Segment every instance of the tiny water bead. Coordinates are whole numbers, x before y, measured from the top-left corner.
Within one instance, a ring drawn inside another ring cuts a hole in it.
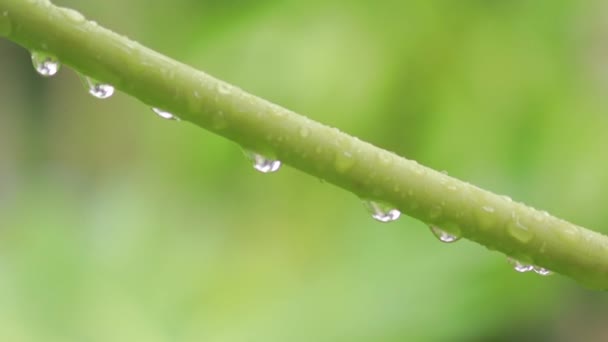
[[[271,173],[275,172],[279,170],[281,166],[281,161],[269,158],[257,153],[249,151],[244,151],[246,156],[253,162],[254,169],[262,173]]]
[[[220,93],[224,95],[228,95],[232,92],[231,87],[230,85],[223,83],[219,83],[217,88],[219,92]]]
[[[373,201],[365,200],[363,201],[365,208],[371,213],[372,217],[376,220],[384,223],[396,221],[401,216],[401,212],[397,209],[394,208],[389,205]]]
[[[490,213],[492,213],[496,210],[491,206],[483,206],[482,208],[485,212]]]
[[[59,61],[55,57],[39,52],[32,52],[31,55],[33,65],[35,69],[41,76],[48,77],[54,76],[59,70],[61,65]]]
[[[521,262],[513,258],[509,257],[508,256],[507,260],[513,267],[515,271],[522,273],[528,272],[532,272],[532,271],[542,276],[546,276],[554,274],[553,273],[553,272],[545,268],[538,266]]]
[[[534,270],[534,266],[532,265],[523,263],[513,258],[509,257],[508,256],[507,260],[513,267],[515,271],[522,273],[527,272],[533,271]]]
[[[534,237],[534,233],[526,226],[519,221],[518,217],[514,215],[513,220],[507,227],[507,231],[509,235],[518,241],[525,244],[530,242]]]
[[[153,107],[152,110],[160,117],[164,119],[171,120],[180,121],[180,119],[176,116],[175,116],[171,113],[160,109],[158,108]]]
[[[84,81],[87,88],[90,94],[95,97],[99,99],[106,99],[112,96],[114,92],[114,87],[108,84],[102,83],[93,79],[88,77],[84,77]]]
[[[552,271],[549,270],[542,267],[536,266],[534,266],[534,272],[542,276],[545,276],[552,275]]]
[[[444,231],[438,227],[433,225],[429,225],[429,227],[434,236],[442,242],[447,243],[452,243],[457,241],[460,240],[460,237],[449,233],[445,231]]]
[[[64,16],[69,20],[75,23],[82,23],[85,21],[85,17],[79,12],[75,10],[67,8],[66,8],[61,9],[61,10]]]
[[[337,172],[340,173],[344,173],[351,169],[354,165],[355,161],[354,157],[352,153],[348,151],[339,151],[336,155],[334,166]]]

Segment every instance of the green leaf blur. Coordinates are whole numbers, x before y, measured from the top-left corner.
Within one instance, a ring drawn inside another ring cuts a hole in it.
[[[65,67],[54,79],[41,79],[32,68],[28,52],[5,40],[0,40],[0,341],[389,341],[599,341],[608,334],[606,301],[601,294],[589,293],[567,278],[515,273],[502,256],[465,240],[449,246],[438,242],[424,224],[407,217],[386,226],[371,219],[355,196],[286,167],[271,176],[255,172],[237,145],[188,124],[161,120],[140,102],[121,93],[103,102],[88,95],[75,73]],[[227,0],[95,1],[62,0],[54,3],[74,8],[103,25],[249,91],[421,163],[593,229],[608,232],[608,212],[603,207],[608,186],[608,134],[608,49],[607,6],[601,2],[495,0],[265,1]]]

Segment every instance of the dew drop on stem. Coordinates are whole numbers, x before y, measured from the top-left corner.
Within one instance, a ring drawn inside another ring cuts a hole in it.
[[[429,227],[434,236],[442,242],[447,243],[452,243],[458,241],[461,237],[451,234],[434,225],[429,225]]]
[[[152,110],[160,117],[167,120],[171,120],[180,121],[180,119],[176,116],[171,113],[161,109],[153,107]]]
[[[508,256],[507,260],[513,267],[514,270],[521,273],[533,271],[534,270],[534,266],[533,265],[524,263]]]
[[[538,266],[534,266],[533,268],[534,272],[542,276],[546,276],[554,274],[553,273],[553,272],[545,268]]]
[[[401,212],[393,207],[389,205],[369,200],[364,200],[363,202],[365,207],[375,220],[385,223],[395,221],[400,218]]]
[[[87,88],[89,93],[93,96],[99,99],[106,99],[112,96],[114,92],[114,87],[108,84],[102,83],[93,79],[85,76],[83,77],[85,85]]]
[[[61,66],[60,62],[54,57],[50,55],[41,52],[33,51],[31,55],[33,65],[38,74],[45,77],[50,77],[55,75],[59,70]]]
[[[247,157],[253,164],[254,169],[262,173],[271,173],[275,172],[279,170],[281,166],[281,161],[275,159],[269,158],[260,154],[251,151],[245,150],[244,152]]]

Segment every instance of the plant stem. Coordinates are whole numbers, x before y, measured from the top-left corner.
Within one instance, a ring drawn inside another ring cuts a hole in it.
[[[160,108],[235,142],[247,149],[280,160],[284,163],[350,191],[361,198],[390,203],[408,215],[526,262],[541,266],[571,277],[594,289],[608,289],[608,237],[575,225],[509,199],[492,193],[433,170],[290,111],[169,58],[87,20],[75,10],[56,7],[45,0],[0,0],[0,33],[30,50],[46,52],[55,56],[62,62],[84,74],[113,85],[118,89],[135,97],[152,107]]]

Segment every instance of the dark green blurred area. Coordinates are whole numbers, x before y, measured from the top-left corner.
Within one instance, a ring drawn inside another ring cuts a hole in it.
[[[407,217],[387,226],[372,221],[355,196],[288,167],[273,175],[257,174],[234,144],[189,124],[163,121],[135,99],[120,93],[103,102],[88,95],[74,72],[65,67],[54,79],[42,79],[34,72],[27,51],[7,41],[0,42],[0,341],[546,341],[605,341],[608,337],[608,304],[602,293],[589,292],[567,278],[517,274],[506,264],[504,256],[467,241],[447,246],[436,241],[424,224]],[[255,1],[251,0],[93,1],[54,1],[81,11],[86,17],[157,50],[272,101],[419,162],[595,230],[608,232],[608,213],[605,209],[608,172],[608,5],[603,2],[496,0],[433,1]]]

